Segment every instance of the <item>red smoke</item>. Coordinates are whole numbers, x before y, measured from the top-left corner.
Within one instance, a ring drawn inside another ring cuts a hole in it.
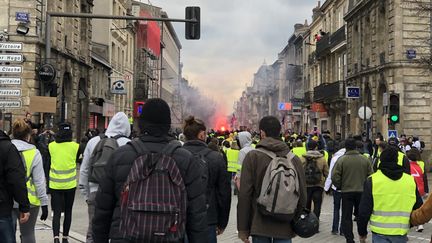
[[[213,125],[213,129],[221,131],[224,130],[221,128],[224,128],[225,131],[230,131],[231,129],[231,125],[228,120],[228,117],[222,112],[220,112],[216,111],[213,117],[211,122]]]

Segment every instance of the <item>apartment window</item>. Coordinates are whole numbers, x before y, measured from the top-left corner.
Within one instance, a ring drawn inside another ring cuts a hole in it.
[[[118,69],[120,70],[122,66],[122,63],[123,65],[121,58],[121,54],[120,56],[121,52],[120,47],[117,47],[117,55]]]
[[[337,64],[337,80],[342,80],[343,78],[343,57],[342,55],[338,57]]]
[[[115,45],[116,44],[112,43],[111,48],[111,60],[114,61],[116,60],[116,50]]]

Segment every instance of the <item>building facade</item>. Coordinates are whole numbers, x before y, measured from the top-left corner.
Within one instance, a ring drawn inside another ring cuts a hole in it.
[[[71,123],[76,136],[80,136],[87,127],[88,115],[87,109],[89,100],[88,93],[89,84],[92,71],[92,60],[90,56],[92,27],[91,22],[86,19],[60,18],[52,18],[50,39],[52,44],[50,60],[45,58],[45,31],[46,12],[91,13],[93,9],[93,0],[80,0],[60,1],[48,0],[24,1],[12,0],[7,4],[3,4],[0,9],[4,13],[0,19],[0,29],[3,30],[1,42],[6,45],[10,43],[22,43],[22,48],[18,50],[5,50],[1,52],[11,54],[18,51],[24,57],[22,62],[16,65],[9,62],[4,64],[7,68],[2,70],[2,86],[6,89],[17,89],[21,90],[20,94],[13,97],[3,97],[2,104],[3,111],[10,114],[11,120],[23,116],[28,112],[34,115],[33,122],[37,124],[43,124],[48,127],[52,127],[57,122],[66,121]],[[40,105],[36,101],[36,96],[48,96],[55,97],[54,105],[50,103],[51,112],[40,112]],[[47,64],[52,65],[49,74],[55,78],[43,83],[36,74]],[[12,72],[6,71],[13,66],[18,66],[22,68],[20,72]],[[12,79],[19,81],[10,83]]]
[[[386,136],[388,130],[395,130],[408,136],[418,135],[428,144],[432,137],[430,74],[428,65],[424,65],[422,58],[429,59],[431,50],[430,42],[431,38],[431,25],[430,12],[421,11],[420,4],[425,1],[408,2],[401,0],[385,0],[377,1],[364,0],[362,1],[349,1],[349,10],[345,17],[347,24],[347,48],[348,70],[347,83],[362,87],[362,98],[356,102],[350,104],[349,109],[355,115],[357,109],[364,104],[372,108],[372,117],[368,128],[374,133],[379,132]],[[388,98],[391,93],[399,95],[400,109],[400,122],[394,125],[388,124]],[[358,117],[351,116],[350,125],[352,130],[358,132],[363,130],[362,123]]]
[[[130,21],[122,20],[94,19],[92,22],[94,31],[92,33],[92,41],[98,45],[103,45],[108,47],[108,58],[111,69],[109,78],[111,94],[109,97],[97,97],[104,99],[103,110],[103,115],[107,122],[115,113],[121,111],[127,114],[131,114],[133,110],[133,98],[135,54],[135,25]],[[109,2],[102,0],[94,0],[94,14],[100,14],[118,16],[126,16],[131,13],[132,4],[130,0],[116,0]]]

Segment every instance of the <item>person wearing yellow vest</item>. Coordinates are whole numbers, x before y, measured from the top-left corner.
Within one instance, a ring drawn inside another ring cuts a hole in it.
[[[303,142],[301,140],[297,140],[293,149],[292,150],[292,151],[296,156],[300,158],[305,154],[307,153],[306,147],[304,145],[303,147]]]
[[[52,224],[54,239],[54,243],[59,243],[60,223],[61,212],[64,208],[63,237],[62,243],[68,243],[68,237],[72,219],[72,211],[77,184],[77,180],[76,176],[77,172],[76,164],[79,145],[78,143],[72,141],[72,129],[70,124],[66,123],[61,123],[59,126],[59,130],[56,136],[56,140],[50,143],[48,147],[51,159],[51,163],[49,173],[49,186],[51,194],[51,206],[54,212]]]
[[[386,146],[392,147],[398,150],[398,158],[397,162],[399,166],[401,166],[404,170],[405,173],[410,174],[411,174],[410,167],[409,159],[405,156],[405,154],[399,151],[398,144],[398,140],[395,138],[393,137],[388,140],[388,144],[386,144],[383,142],[380,143],[379,148],[378,155],[380,150],[381,151],[382,151],[388,147]],[[373,168],[375,172],[376,171],[377,171],[380,164],[381,163],[379,157],[374,162]]]
[[[414,178],[406,173],[404,173],[404,169],[397,163],[398,159],[398,150],[391,146],[381,153],[381,163],[378,171],[369,177],[365,183],[364,190],[360,204],[358,222],[358,230],[361,242],[365,240],[367,236],[367,225],[370,220],[370,229],[372,232],[372,241],[377,243],[384,242],[394,242],[396,243],[408,241],[407,234],[410,228],[410,215],[413,210],[419,208],[423,202],[416,188],[416,184]]]
[[[239,150],[231,148],[229,148],[225,150],[228,162],[228,166],[227,168],[228,172],[230,172],[234,174],[241,170],[241,165],[238,164]]]
[[[26,224],[19,223],[20,226],[21,242],[26,243],[32,243],[36,242],[35,235],[35,225],[39,213],[39,209],[42,208],[42,214],[40,218],[43,221],[47,219],[48,215],[48,197],[46,191],[46,182],[41,154],[35,146],[29,143],[32,131],[30,126],[22,119],[18,119],[13,123],[12,130],[13,138],[12,142],[20,153],[26,172],[26,181],[27,193],[30,204],[30,217]],[[18,205],[16,204],[13,211],[14,225],[16,225],[17,220],[19,217]]]

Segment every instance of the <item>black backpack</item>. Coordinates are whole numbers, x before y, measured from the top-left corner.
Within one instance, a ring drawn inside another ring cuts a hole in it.
[[[169,143],[161,152],[155,152],[150,150],[139,140],[129,142],[138,153],[138,157],[135,159],[121,193],[120,214],[120,236],[133,242],[157,242],[164,243],[181,241],[184,237],[186,232],[187,191],[179,169],[176,162],[173,157],[174,151],[182,146],[177,141]]]
[[[100,140],[94,149],[89,161],[90,166],[89,169],[89,176],[88,181],[95,183],[99,183],[102,178],[105,177],[105,167],[108,161],[112,154],[119,146],[117,140],[118,139],[126,136],[119,135],[112,137],[107,137],[105,134],[100,135]]]
[[[304,167],[305,172],[306,184],[309,185],[315,185],[321,182],[322,178],[322,173],[318,166],[316,158],[306,157],[306,163]]]

